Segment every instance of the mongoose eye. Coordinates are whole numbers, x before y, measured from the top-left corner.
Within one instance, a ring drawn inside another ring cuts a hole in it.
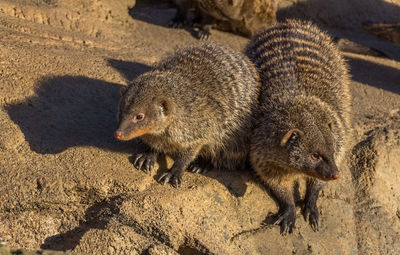
[[[311,159],[315,161],[321,161],[322,160],[322,156],[321,158],[320,154],[316,153],[312,153],[311,155]]]
[[[137,114],[133,119],[134,124],[135,123],[143,120],[145,116],[143,113],[141,113]]]

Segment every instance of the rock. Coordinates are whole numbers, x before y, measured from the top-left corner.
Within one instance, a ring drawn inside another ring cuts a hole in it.
[[[366,22],[368,23],[363,23],[363,28],[372,34],[380,38],[396,44],[400,44],[400,23],[394,24],[376,23]]]
[[[366,46],[359,43],[354,42],[344,38],[335,38],[335,42],[336,42],[340,50],[344,52],[348,52],[353,53],[366,55],[383,57],[387,57],[384,53],[376,49],[371,48]]]
[[[44,24],[62,28],[69,31],[75,31],[82,32],[91,36],[102,39],[114,39],[126,36],[121,31],[121,27],[134,26],[132,19],[129,15],[128,9],[134,7],[136,0],[123,0],[119,1],[105,0],[98,1],[82,0],[78,1],[68,0],[61,1],[55,0],[46,1],[22,0],[15,1],[5,0],[0,0],[0,13],[6,15],[25,20],[31,21],[40,24]],[[113,31],[110,34],[110,27]]]
[[[399,216],[400,206],[400,189],[398,184],[400,181],[400,174],[398,170],[400,169],[400,118],[395,118],[386,125],[372,129],[365,134],[365,138],[354,147],[351,163],[351,170],[356,189],[355,204],[355,215],[357,223],[356,228],[358,235],[360,246],[360,252],[363,254],[396,254],[400,253],[400,220]]]

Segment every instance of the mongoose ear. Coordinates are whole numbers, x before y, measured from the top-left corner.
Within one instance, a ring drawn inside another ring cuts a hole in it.
[[[280,144],[281,147],[284,147],[290,139],[297,139],[303,135],[304,134],[301,130],[297,129],[292,129],[288,131],[283,137]]]
[[[170,113],[171,113],[172,109],[172,107],[173,107],[171,102],[169,100],[165,99],[161,101],[161,109],[164,114],[167,115]]]
[[[120,88],[120,96],[122,96],[126,93],[127,89],[124,85],[123,87]]]

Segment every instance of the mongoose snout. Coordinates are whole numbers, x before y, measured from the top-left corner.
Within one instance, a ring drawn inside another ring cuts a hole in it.
[[[325,180],[334,180],[339,178],[339,172],[337,167],[333,160],[332,162],[325,162],[317,167],[315,170],[322,178],[320,179]]]
[[[114,136],[116,139],[121,140],[122,136],[122,132],[120,131],[115,131]]]
[[[330,163],[325,162],[321,162],[315,169],[312,168],[307,171],[303,171],[312,177],[317,178],[324,181],[335,180],[339,178],[339,172],[337,167],[335,163],[329,162]]]
[[[145,125],[141,125],[135,122],[135,119],[131,120],[126,120],[122,122],[121,123],[118,129],[115,131],[114,136],[117,140],[127,141],[143,135],[148,133],[152,130],[151,129],[150,127]],[[136,118],[136,117],[137,116],[133,117]]]
[[[144,128],[140,129],[136,129],[135,131],[127,133],[119,130],[115,131],[114,136],[117,139],[123,141],[127,141],[143,135],[149,133],[150,129],[151,128]]]

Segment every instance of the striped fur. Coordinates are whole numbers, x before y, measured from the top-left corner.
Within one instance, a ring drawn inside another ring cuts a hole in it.
[[[350,129],[350,101],[348,68],[340,53],[328,35],[309,22],[290,20],[284,23],[279,24],[254,36],[247,47],[246,53],[256,66],[259,72],[262,84],[260,95],[260,115],[256,123],[252,138],[250,157],[252,165],[257,173],[269,186],[281,205],[281,215],[280,222],[284,232],[291,231],[294,226],[293,212],[294,200],[292,192],[294,179],[302,175],[312,177],[309,181],[309,199],[314,201],[304,201],[310,204],[308,210],[314,210],[310,223],[314,228],[318,223],[318,213],[314,204],[323,185],[313,177],[325,180],[330,179],[329,175],[338,170],[335,166],[340,165],[349,139]],[[291,130],[298,130],[285,146],[281,147],[282,138]],[[318,153],[324,161],[317,164],[309,158],[314,153]]]

